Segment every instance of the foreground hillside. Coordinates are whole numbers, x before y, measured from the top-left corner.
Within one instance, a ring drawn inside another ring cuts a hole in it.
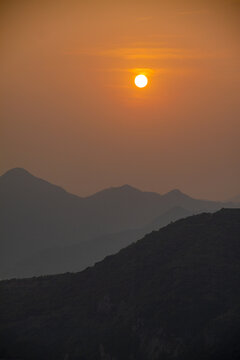
[[[180,220],[158,231],[152,232],[143,239],[114,255],[80,273],[21,280],[4,281],[0,283],[1,300],[0,305],[0,358],[4,359],[85,360],[111,359],[120,360],[158,360],[163,359],[188,360],[196,359],[223,360],[240,358],[240,229],[240,209],[224,209],[213,214],[205,213]]]

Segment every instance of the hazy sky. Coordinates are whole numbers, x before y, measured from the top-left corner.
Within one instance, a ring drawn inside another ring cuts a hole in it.
[[[130,1],[102,1],[1,0],[1,54],[0,61],[1,91],[1,153],[0,174],[13,167],[23,167],[38,176],[57,184],[74,193],[86,195],[110,186],[117,186],[127,183],[142,189],[164,193],[176,187],[193,196],[215,199],[224,199],[240,193],[240,48],[239,1],[182,1],[161,0]],[[143,89],[136,88],[133,83],[134,75],[144,71],[149,76],[149,86]]]

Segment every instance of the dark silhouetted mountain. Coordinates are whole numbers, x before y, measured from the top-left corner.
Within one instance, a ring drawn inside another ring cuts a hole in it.
[[[28,258],[17,263],[14,267],[10,267],[2,274],[2,278],[9,278],[20,277],[20,278],[51,274],[57,274],[67,272],[75,272],[80,271],[89,266],[92,266],[96,262],[101,260],[108,255],[113,254],[137,240],[141,238],[146,234],[154,230],[157,230],[175,220],[186,217],[193,214],[191,212],[180,207],[176,207],[168,211],[143,228],[135,229],[112,234],[106,234],[89,241],[85,241],[80,243],[62,247],[54,247],[45,249],[37,252]]]
[[[222,207],[223,203],[193,199],[177,190],[161,195],[150,192],[144,192],[127,185],[121,187],[108,189],[91,196],[83,198],[70,194],[61,188],[36,177],[25,170],[17,168],[9,171],[0,177],[0,227],[1,231],[0,250],[0,279],[7,270],[15,267],[17,263],[21,262],[48,248],[63,247],[101,237],[105,234],[117,233],[134,229],[143,228],[153,221],[156,217],[160,216],[174,207],[181,207],[191,212],[207,211],[213,211]]]
[[[97,360],[104,359],[127,360],[193,360],[236,360],[240,358],[240,286],[240,209],[224,209],[213,214],[205,213],[180,220],[148,235],[128,247],[79,273],[44,277],[22,280],[0,281],[0,329],[1,349],[0,357],[5,359],[52,360]]]

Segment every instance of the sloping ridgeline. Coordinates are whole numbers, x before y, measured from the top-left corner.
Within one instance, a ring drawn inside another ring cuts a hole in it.
[[[121,244],[127,244],[143,236],[138,237],[139,230],[149,226],[156,218],[168,215],[169,222],[176,218],[173,214],[169,216],[169,212],[179,207],[192,214],[207,211],[211,212],[216,211],[223,207],[238,207],[237,204],[224,203],[194,199],[182,193],[178,190],[174,190],[164,195],[150,192],[144,192],[127,185],[115,188],[110,188],[99,192],[91,196],[83,198],[70,194],[63,189],[46,181],[32,175],[26,170],[19,168],[10,170],[0,177],[0,279],[5,279],[13,277],[27,277],[37,275],[63,273],[69,271],[79,271],[97,261],[102,260],[105,256],[113,253],[111,242],[105,245],[105,250],[101,239],[105,239],[108,235],[113,234],[112,241],[116,243],[116,249],[124,248]],[[82,254],[87,261],[79,260],[79,266],[75,261],[75,253]],[[119,239],[119,233],[130,231],[127,242],[125,237]],[[102,245],[100,258],[97,249],[100,241]],[[133,229],[137,230],[137,236],[132,234]],[[93,240],[91,244],[86,243]],[[151,227],[150,232],[155,228]]]
[[[72,360],[96,360],[100,359],[117,360],[166,360],[170,359],[183,360],[202,359],[213,360],[240,359],[240,209],[224,209],[212,214],[205,213],[180,220],[148,235],[137,242],[80,273],[19,280],[1,281],[0,286],[1,299],[0,306],[0,319],[1,359]]]

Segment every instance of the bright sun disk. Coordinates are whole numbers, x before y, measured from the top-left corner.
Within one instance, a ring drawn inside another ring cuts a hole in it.
[[[148,83],[148,79],[145,75],[141,74],[139,76],[138,74],[135,78],[135,85],[140,88],[144,88]]]

